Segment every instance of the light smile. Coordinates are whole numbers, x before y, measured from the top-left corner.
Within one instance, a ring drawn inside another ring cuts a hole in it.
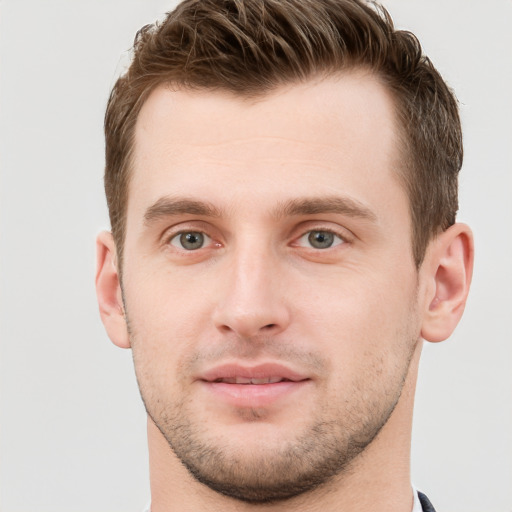
[[[272,362],[268,362],[254,366],[238,363],[229,363],[220,365],[205,371],[197,376],[198,380],[205,381],[209,383],[216,383],[256,385],[273,384],[283,382],[298,382],[310,379],[308,376],[293,370],[284,364]]]
[[[269,362],[253,366],[241,361],[219,365],[206,371],[197,376],[195,380],[201,383],[203,388],[209,395],[208,400],[220,401],[220,403],[226,403],[237,408],[258,407],[267,407],[278,401],[284,400],[300,390],[305,390],[312,381],[312,376],[293,370],[285,364],[274,362]]]

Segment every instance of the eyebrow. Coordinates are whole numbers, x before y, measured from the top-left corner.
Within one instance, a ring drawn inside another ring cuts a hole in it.
[[[330,213],[339,214],[351,217],[355,217],[374,222],[378,219],[375,213],[358,201],[349,197],[333,196],[318,198],[300,198],[287,201],[280,205],[275,212],[275,216],[278,218],[285,216],[313,215],[317,214]]]
[[[345,215],[375,222],[378,218],[371,210],[357,200],[347,197],[330,196],[319,198],[298,198],[289,200],[282,203],[274,210],[273,215],[277,219],[289,216],[311,215],[329,213]],[[180,215],[195,215],[214,218],[221,218],[225,212],[209,202],[183,197],[174,198],[166,196],[159,199],[145,211],[144,218],[145,225],[149,225],[160,219]]]
[[[186,198],[182,198],[162,197],[146,210],[144,217],[145,224],[148,225],[160,219],[173,216],[186,214],[217,218],[222,216],[222,211],[212,204],[207,202]]]

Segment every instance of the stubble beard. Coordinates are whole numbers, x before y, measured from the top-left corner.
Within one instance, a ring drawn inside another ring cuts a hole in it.
[[[199,422],[185,397],[174,403],[163,404],[146,384],[139,381],[142,398],[149,416],[167,441],[176,456],[195,479],[216,492],[247,503],[267,503],[287,500],[323,486],[336,477],[350,473],[353,462],[372,442],[387,422],[399,400],[407,375],[416,344],[409,338],[408,348],[409,354],[402,361],[402,365],[391,386],[385,390],[378,384],[368,398],[365,380],[375,377],[376,369],[371,367],[362,379],[354,383],[353,388],[345,395],[346,403],[340,405],[333,414],[333,403],[315,412],[313,419],[302,428],[301,434],[291,430],[286,441],[272,445],[262,439],[251,452],[212,437],[208,430],[208,424]],[[244,413],[254,421],[258,421],[259,411],[250,409]],[[359,401],[351,402],[352,396],[359,396]]]
[[[323,486],[336,476],[350,472],[352,462],[372,442],[389,418],[398,400],[399,395],[378,418],[366,418],[352,430],[337,421],[312,423],[301,435],[278,446],[264,446],[265,440],[251,453],[239,453],[230,446],[213,441],[195,424],[190,421],[181,402],[170,416],[150,417],[167,441],[176,456],[195,479],[216,492],[247,503],[267,503],[287,500]],[[247,415],[259,416],[257,411],[248,411]]]

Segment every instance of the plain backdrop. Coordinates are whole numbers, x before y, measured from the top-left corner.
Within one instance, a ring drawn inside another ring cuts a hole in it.
[[[109,226],[102,186],[103,152],[102,120],[109,89],[126,64],[135,31],[173,7],[174,3],[161,0],[0,0],[0,120],[1,126],[0,173],[0,512],[140,512],[149,497],[145,415],[134,379],[130,352],[115,348],[109,341],[99,320],[93,284],[96,233]],[[413,436],[412,477],[416,485],[427,492],[439,512],[512,512],[512,68],[512,2],[508,0],[385,0],[398,26],[417,33],[427,53],[459,96],[465,136],[465,161],[461,177],[460,219],[474,228],[477,249],[474,283],[464,318],[450,341],[425,347],[419,379]]]

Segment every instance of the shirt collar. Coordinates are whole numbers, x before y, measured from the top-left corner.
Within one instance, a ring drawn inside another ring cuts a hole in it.
[[[413,507],[412,512],[423,512],[423,510],[421,504],[419,500],[417,489],[413,486]],[[151,504],[149,503],[145,509],[144,512],[151,512]]]
[[[412,487],[413,491],[413,507],[412,512],[423,512],[423,509],[419,499],[418,493],[417,489],[414,486]]]

